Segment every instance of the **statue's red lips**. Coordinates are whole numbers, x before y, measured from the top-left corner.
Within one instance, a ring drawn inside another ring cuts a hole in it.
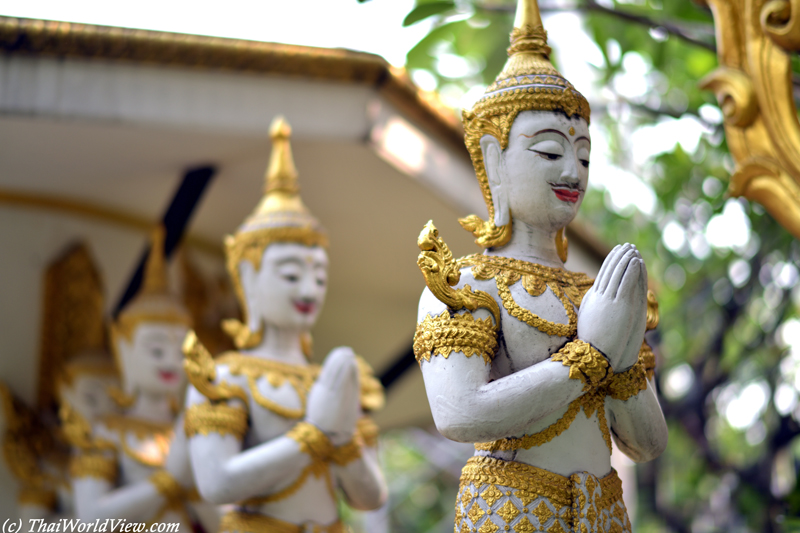
[[[173,371],[159,370],[159,376],[163,381],[168,382],[173,382],[178,380],[178,373]]]
[[[305,314],[309,314],[313,312],[315,308],[315,304],[312,302],[294,301],[294,305],[298,312]]]
[[[579,189],[575,189],[564,186],[550,186],[558,199],[567,202],[571,203],[575,203],[579,201],[582,191]]]

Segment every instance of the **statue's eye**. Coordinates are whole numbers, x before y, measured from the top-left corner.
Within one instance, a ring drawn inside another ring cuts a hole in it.
[[[546,159],[553,161],[560,159],[563,155],[546,152],[536,150],[532,150],[540,156]]]
[[[586,168],[590,167],[589,166],[589,161],[584,159],[581,159],[580,161],[582,165]]]
[[[292,274],[286,274],[283,276],[285,280],[291,283],[295,283],[299,281],[299,276]]]

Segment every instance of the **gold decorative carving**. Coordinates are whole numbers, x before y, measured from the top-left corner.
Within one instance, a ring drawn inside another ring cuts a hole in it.
[[[792,0],[700,0],[711,8],[716,24],[719,67],[699,83],[701,87],[713,91],[724,113],[727,142],[736,164],[729,186],[730,195],[742,196],[762,204],[778,222],[796,237],[800,239],[800,127],[793,90],[791,56],[800,49],[800,2]]]
[[[221,435],[232,435],[238,440],[242,440],[248,430],[248,419],[246,410],[242,407],[235,407],[224,404],[201,403],[192,405],[187,408],[184,423],[184,429],[188,438],[198,434],[205,435],[212,433],[217,433]]]
[[[173,436],[173,428],[171,424],[154,422],[120,415],[109,415],[102,418],[103,425],[111,431],[115,431],[118,435],[119,446],[122,452],[141,464],[150,467],[163,467]],[[139,440],[148,440],[149,444],[144,451],[129,447],[127,435],[132,434]]]
[[[62,401],[59,415],[62,431],[68,443],[72,446],[80,450],[114,450],[116,446],[112,443],[98,438],[93,435],[91,426],[87,420],[82,416],[66,402]]]
[[[334,451],[334,447],[328,438],[322,431],[312,424],[305,422],[299,422],[285,435],[298,443],[302,452],[306,453],[312,457],[312,461],[321,465],[329,461]]]
[[[458,311],[464,308],[473,312],[479,308],[485,308],[492,313],[496,328],[500,321],[500,315],[499,306],[489,294],[483,291],[472,291],[471,287],[467,285],[460,289],[452,289],[460,280],[459,265],[453,258],[448,246],[439,236],[437,229],[430,220],[423,229],[418,238],[418,245],[421,251],[417,263],[426,281],[428,287],[435,297],[447,305],[450,310]]]
[[[415,356],[420,365],[423,360],[430,361],[432,356],[441,355],[447,359],[452,352],[462,352],[467,358],[476,355],[481,355],[487,365],[491,363],[497,351],[497,329],[492,322],[491,318],[481,319],[476,319],[468,312],[451,316],[448,311],[444,311],[436,317],[429,315],[417,326],[413,346]]]
[[[64,372],[67,363],[74,357],[86,352],[103,353],[105,345],[104,301],[102,283],[98,270],[85,243],[79,243],[71,247],[48,266],[44,279],[44,298],[41,343],[39,364],[38,405],[40,409],[56,411],[58,396],[57,391],[59,375],[69,379],[71,375]],[[107,360],[112,363],[110,356]]]

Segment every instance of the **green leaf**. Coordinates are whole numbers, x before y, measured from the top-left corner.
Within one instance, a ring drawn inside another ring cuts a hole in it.
[[[409,26],[432,16],[440,14],[444,12],[455,8],[455,2],[449,1],[437,1],[416,6],[405,18],[403,22],[403,27]]]

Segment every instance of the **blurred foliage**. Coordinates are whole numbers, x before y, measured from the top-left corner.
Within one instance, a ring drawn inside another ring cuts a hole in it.
[[[733,164],[726,148],[719,110],[712,94],[698,90],[697,81],[716,67],[713,21],[710,11],[689,0],[540,1],[541,12],[576,11],[582,13],[584,28],[602,53],[604,65],[589,66],[598,73],[600,102],[593,102],[593,133],[606,138],[612,167],[636,176],[656,197],[653,210],[615,203],[609,187],[591,186],[583,203],[582,223],[595,229],[607,243],[635,242],[643,254],[660,303],[661,324],[651,340],[659,356],[657,379],[670,433],[670,444],[661,459],[638,466],[639,498],[637,532],[761,532],[800,531],[800,456],[798,390],[800,383],[800,322],[798,318],[798,243],[758,205],[727,197],[725,189]],[[404,23],[432,22],[432,30],[407,55],[407,67],[412,73],[423,72],[441,94],[461,95],[475,86],[489,84],[504,65],[515,2],[508,0],[458,0],[451,2],[419,0]],[[428,531],[452,510],[453,490],[433,475],[422,488],[413,485],[415,469],[431,467],[395,439],[387,468],[392,475],[399,474],[405,503],[393,511],[394,531]],[[697,143],[678,144],[642,163],[631,155],[632,140],[643,131],[680,118],[693,117],[706,131]],[[645,61],[647,90],[633,97],[622,89],[627,59]],[[458,75],[441,60],[460,60]],[[428,491],[418,500],[409,495],[416,490]]]

